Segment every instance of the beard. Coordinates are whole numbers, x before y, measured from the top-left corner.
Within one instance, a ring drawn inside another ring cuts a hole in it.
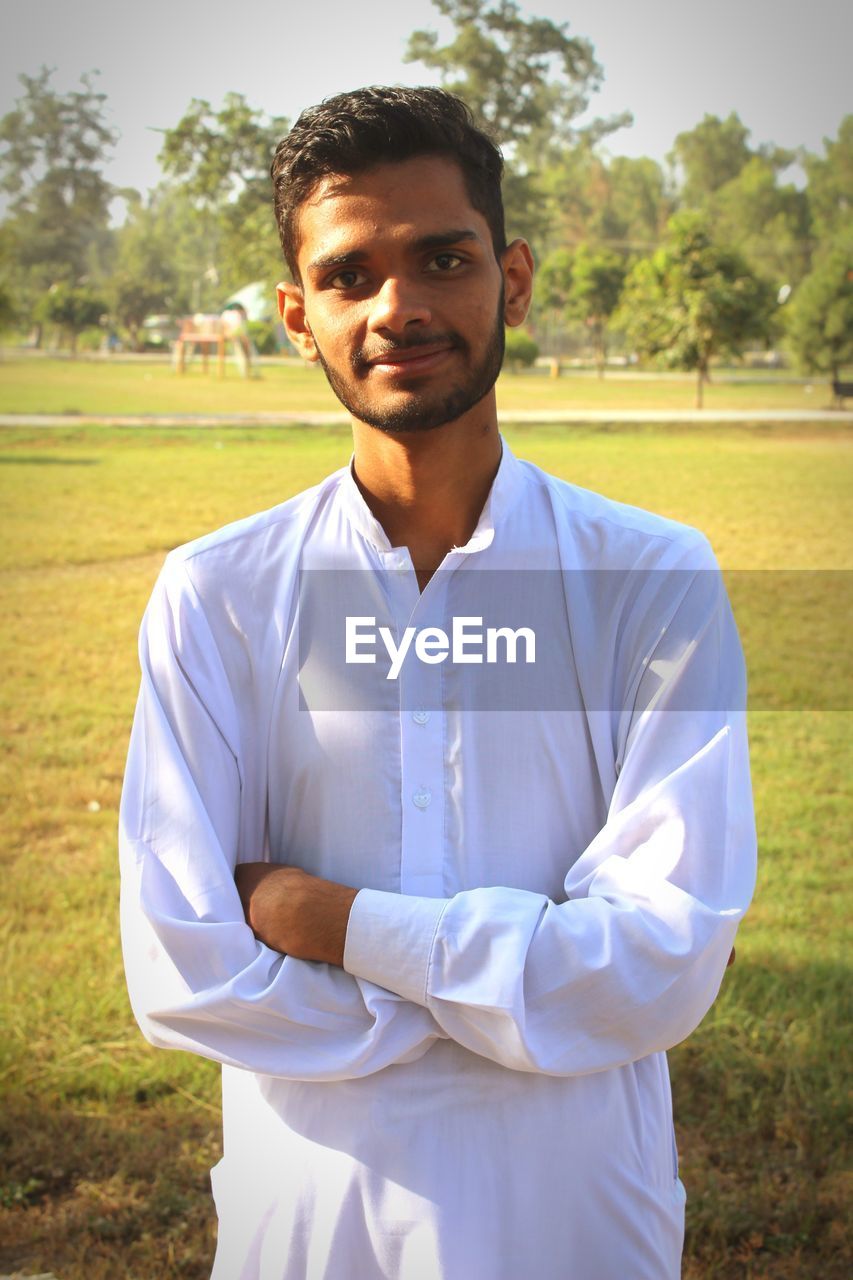
[[[504,292],[502,287],[494,324],[485,350],[479,362],[472,366],[470,344],[457,332],[433,333],[386,346],[368,357],[363,348],[353,353],[349,363],[353,374],[349,379],[328,364],[315,340],[317,355],[332,390],[345,409],[357,420],[386,433],[429,431],[455,420],[473,408],[493,387],[501,370],[505,349],[504,310]],[[447,343],[466,360],[466,375],[448,388],[438,390],[433,386],[411,391],[404,404],[386,408],[379,408],[365,392],[362,380],[371,360],[380,355],[437,343]]]

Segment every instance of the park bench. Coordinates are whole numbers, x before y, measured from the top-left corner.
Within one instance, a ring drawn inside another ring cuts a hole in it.
[[[853,398],[853,381],[845,381],[833,379],[832,383],[833,399],[833,403],[835,407],[843,408],[844,400]]]
[[[219,377],[223,377],[225,370],[225,348],[226,336],[221,318],[216,315],[197,314],[183,320],[181,330],[175,345],[176,365],[179,375],[185,372],[187,347],[201,347],[204,373],[208,372],[208,359],[211,347],[215,345],[217,353],[217,372]]]

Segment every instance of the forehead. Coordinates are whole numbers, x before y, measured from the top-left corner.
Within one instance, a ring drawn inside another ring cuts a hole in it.
[[[416,240],[457,227],[471,227],[487,246],[491,243],[491,234],[485,219],[471,204],[460,167],[452,160],[442,156],[425,156],[396,163],[382,164],[354,175],[329,175],[317,184],[299,208],[297,219],[298,257],[301,269],[316,257],[343,253],[355,248],[363,251],[381,242]]]

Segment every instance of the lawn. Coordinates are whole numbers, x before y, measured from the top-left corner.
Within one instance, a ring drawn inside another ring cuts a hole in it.
[[[116,813],[136,682],[135,632],[147,595],[167,547],[296,492],[345,462],[351,448],[345,428],[121,429],[70,427],[52,431],[8,430],[0,434],[2,662],[2,854],[6,884],[4,1001],[0,1072],[3,1083],[0,1271],[51,1271],[64,1280],[200,1280],[208,1275],[214,1231],[207,1172],[219,1155],[217,1068],[197,1058],[150,1049],[134,1027],[124,991],[117,934]],[[761,851],[760,886],[719,1001],[698,1032],[672,1054],[677,1128],[689,1200],[686,1280],[847,1280],[852,1258],[844,1237],[844,1032],[850,985],[843,949],[843,854],[850,844],[850,672],[844,661],[853,550],[848,514],[852,467],[849,429],[817,423],[811,428],[517,428],[506,434],[518,454],[578,483],[700,525],[711,537],[730,579],[752,674],[751,738]],[[225,413],[251,392],[270,397],[299,378],[324,393],[311,371],[275,371],[256,384],[226,378],[218,406]],[[127,412],[133,387],[107,383],[90,378],[88,411]],[[134,366],[140,394],[175,396],[175,381]],[[16,400],[4,365],[4,403]]]
[[[102,362],[21,358],[5,360],[0,368],[0,413],[110,415],[184,414],[268,414],[342,411],[319,369],[291,363],[266,365],[247,381],[231,366],[223,380],[203,373],[198,363],[180,378],[166,362]],[[588,373],[568,373],[556,380],[538,370],[521,374],[503,373],[497,387],[501,410],[528,409],[692,409],[695,389],[693,375],[654,377],[615,373],[602,380]],[[706,390],[706,409],[794,409],[818,412],[830,404],[831,395],[825,381],[806,384],[791,380],[733,378],[722,372]]]

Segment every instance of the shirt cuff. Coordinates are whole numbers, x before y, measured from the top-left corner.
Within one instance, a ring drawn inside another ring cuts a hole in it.
[[[344,969],[353,976],[369,981],[423,1007],[427,1007],[427,983],[430,960],[440,919],[449,900],[411,896],[362,888],[354,900],[348,922],[343,963]]]

